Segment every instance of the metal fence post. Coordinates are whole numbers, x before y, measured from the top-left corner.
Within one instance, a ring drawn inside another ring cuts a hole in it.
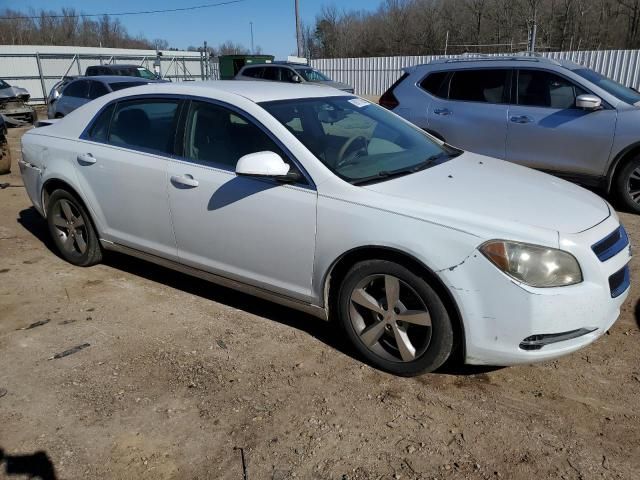
[[[40,80],[43,96],[44,101],[45,105],[48,103],[48,97],[45,84],[42,67],[41,64],[40,56],[38,52],[35,53],[37,65],[38,71],[38,73]]]

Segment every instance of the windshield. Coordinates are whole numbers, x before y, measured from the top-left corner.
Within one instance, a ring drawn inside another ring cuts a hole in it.
[[[383,108],[356,97],[324,97],[326,98],[296,99],[262,103],[261,105],[305,145],[316,157],[341,178],[355,184],[378,181],[402,174],[408,174],[423,168],[440,163],[451,157],[453,153],[416,128],[411,126]]]
[[[320,72],[311,68],[297,68],[296,71],[299,75],[303,77],[304,80],[313,82],[322,81],[330,81],[332,80]]]
[[[634,104],[640,101],[640,93],[594,71],[586,68],[573,70],[575,73],[593,83],[610,94],[623,101],[630,104]]]
[[[150,71],[147,69],[142,67],[138,67],[138,72],[140,77],[147,79],[154,79],[156,78],[155,74]]]
[[[9,88],[10,86],[9,84],[2,80],[0,80],[0,89]]]

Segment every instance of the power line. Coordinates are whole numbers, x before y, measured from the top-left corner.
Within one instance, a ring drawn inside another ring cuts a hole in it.
[[[68,15],[63,14],[45,15],[24,16],[4,17],[0,17],[0,20],[36,19],[45,18],[76,18],[85,17],[122,16],[139,15],[163,13],[170,13],[215,7],[244,2],[246,0],[231,0],[212,4],[203,4],[189,7],[185,7],[170,9],[138,11],[111,13],[78,14]]]

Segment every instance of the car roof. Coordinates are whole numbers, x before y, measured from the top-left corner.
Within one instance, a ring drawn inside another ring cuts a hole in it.
[[[133,76],[104,75],[103,75],[99,75],[95,76],[79,76],[71,79],[68,83],[84,80],[93,81],[101,81],[108,84],[117,83],[124,83],[122,82],[131,83],[151,83],[156,82],[159,80],[150,79],[146,79],[141,77]]]
[[[162,94],[171,94],[205,96],[221,92],[240,96],[256,103],[282,100],[327,97],[352,96],[334,88],[309,83],[295,84],[276,82],[224,80],[214,80],[212,81],[190,82],[178,82],[172,83],[168,82],[152,83],[139,87],[120,91],[120,96],[138,95],[147,93]]]

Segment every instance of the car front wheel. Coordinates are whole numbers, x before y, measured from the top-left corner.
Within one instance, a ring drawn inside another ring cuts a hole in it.
[[[47,209],[47,222],[51,236],[62,257],[69,262],[78,266],[90,266],[100,262],[102,258],[102,253],[100,244],[90,218],[83,205],[75,196],[64,190],[54,190],[49,199]]]
[[[339,320],[355,348],[374,366],[397,375],[410,376],[430,372],[441,366],[450,355],[453,347],[453,329],[448,313],[439,296],[424,279],[403,266],[393,262],[382,260],[369,260],[354,265],[344,278],[338,298]]]
[[[626,207],[635,213],[640,213],[640,157],[636,157],[623,166],[616,178],[615,187],[619,197]]]

